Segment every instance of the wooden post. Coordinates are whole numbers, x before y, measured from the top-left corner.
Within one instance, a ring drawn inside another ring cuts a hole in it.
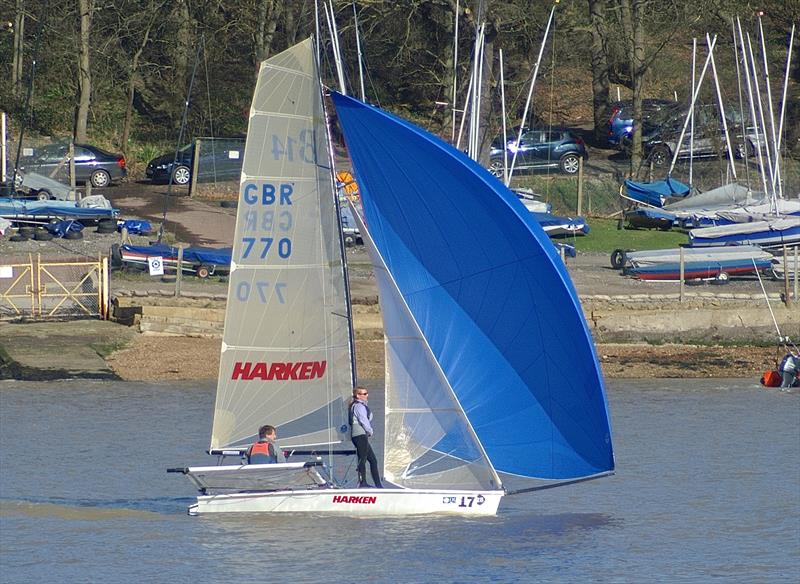
[[[578,175],[577,194],[577,215],[580,216],[582,215],[583,185],[583,158],[579,157]]]
[[[200,155],[202,143],[201,139],[196,139],[192,162],[191,178],[189,188],[189,196],[193,197],[195,193],[196,189]]]
[[[109,281],[108,256],[103,256],[101,262],[101,273],[98,279],[100,286],[100,299],[101,305],[100,309],[101,319],[105,320],[109,320]]]
[[[7,178],[7,117],[5,112],[0,112],[0,182],[5,185]]]
[[[120,232],[120,245],[123,245],[127,243],[128,239],[128,229],[125,227],[123,227]]]
[[[787,308],[791,308],[792,304],[792,297],[789,293],[789,273],[788,250],[786,245],[784,243],[783,248],[784,279],[784,302]],[[795,265],[795,271],[798,266]]]
[[[184,248],[183,244],[178,244],[178,251],[177,268],[175,284],[175,296],[180,298],[181,294],[182,268]]]
[[[70,185],[70,189],[74,192],[76,188],[75,165],[75,153],[74,140],[70,139],[69,146],[69,169]],[[77,195],[76,198],[77,201]]]
[[[679,267],[680,273],[679,280],[680,278],[679,289],[679,302],[684,302],[684,277],[685,273],[684,256],[684,247],[680,245],[679,250],[680,257],[679,258]]]
[[[794,267],[793,271],[794,281],[794,298],[795,302],[800,302],[800,297],[798,294],[798,279],[800,272],[800,264],[798,261],[798,250],[800,249],[800,245],[796,245],[794,248]]]
[[[562,246],[560,246],[559,249],[559,253],[562,263],[566,263],[566,259],[565,248]]]

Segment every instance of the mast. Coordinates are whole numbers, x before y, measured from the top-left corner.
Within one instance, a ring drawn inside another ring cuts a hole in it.
[[[459,14],[460,9],[459,4],[460,0],[456,0],[455,20],[454,29],[454,46],[453,71],[452,113],[451,143],[455,145],[455,137],[457,94],[457,80],[458,58],[458,36]]]
[[[725,139],[725,142],[728,154],[729,166],[734,180],[737,179],[734,163],[734,159],[730,141],[726,117],[724,109],[724,105],[714,60],[713,51],[710,51],[712,72],[720,114],[721,115]],[[706,33],[706,41],[708,46],[710,47],[710,37],[708,33]]]
[[[354,0],[353,5],[354,25],[356,38],[357,54],[359,72],[359,76],[361,95],[361,100],[366,102],[365,91],[363,67],[361,46],[360,41],[360,36],[358,24],[358,18],[355,1]]]
[[[701,86],[711,59],[713,50],[716,43],[716,36],[714,36],[709,46],[709,52],[699,78],[697,85],[693,90],[692,98],[690,104],[690,111],[693,110],[695,104],[699,93],[699,89]],[[685,136],[686,130],[689,123],[689,116],[687,115],[680,133],[670,167],[667,173],[668,176],[671,176],[677,160],[681,145]]]
[[[533,92],[539,69],[543,53],[551,25],[554,17],[554,13],[556,5],[554,4],[551,10],[537,58],[527,97],[518,135],[516,139],[516,144],[519,145],[525,126],[532,98]],[[513,173],[518,151],[515,149],[508,175],[506,186],[510,184]]]
[[[751,71],[748,59],[748,55],[745,49],[744,40],[740,19],[737,16],[736,20],[739,38],[739,46],[741,47],[746,84],[747,88],[750,113],[755,130],[756,138],[756,148],[759,167],[759,173],[761,177],[764,193],[765,196],[769,196],[766,179],[764,172],[764,168],[760,134],[759,123],[756,115],[752,84],[751,79]]]

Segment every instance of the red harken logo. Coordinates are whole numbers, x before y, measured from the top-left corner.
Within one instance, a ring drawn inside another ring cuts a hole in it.
[[[326,369],[327,361],[313,361],[309,362],[277,362],[269,363],[235,362],[231,379],[236,380],[252,380],[257,379],[266,381],[275,380],[283,381],[288,380],[309,380],[323,377]]]
[[[377,496],[357,496],[337,495],[333,495],[333,503],[375,504],[377,499]]]

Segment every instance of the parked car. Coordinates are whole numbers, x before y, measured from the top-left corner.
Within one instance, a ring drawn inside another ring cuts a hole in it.
[[[509,140],[506,147],[510,164],[516,150],[517,156],[514,169],[523,170],[542,168],[559,168],[563,173],[574,174],[578,172],[580,158],[587,159],[588,155],[584,142],[581,138],[574,135],[570,130],[561,128],[551,128],[549,129],[533,129],[525,131],[522,135],[518,147],[516,138]],[[502,144],[502,138],[498,138],[493,141],[490,151],[490,172],[496,176],[503,176],[504,158]]]
[[[97,147],[86,144],[76,144],[74,146],[75,158],[74,162],[76,183],[88,183],[97,188],[106,187],[126,177],[127,173],[125,158],[121,155],[110,153]],[[20,169],[25,173],[35,173],[49,177],[55,178],[61,182],[68,182],[70,165],[69,152],[69,145],[65,143],[57,143],[35,149],[33,156],[24,158],[20,164]]]
[[[684,135],[678,155],[679,159],[690,158],[707,158],[727,155],[724,128],[716,106],[711,103],[695,107],[694,133],[689,125]],[[642,145],[644,155],[656,166],[662,166],[670,163],[674,155],[680,133],[685,122],[685,110],[679,110],[675,115],[656,124],[645,123],[643,127]],[[735,158],[753,157],[756,151],[756,138],[753,129],[743,130],[742,118],[737,110],[731,109],[725,112],[728,134],[733,142],[733,154]]]
[[[612,104],[608,125],[609,129],[607,138],[609,146],[622,150],[633,136],[634,125],[632,101],[620,101]],[[642,117],[645,123],[668,114],[676,109],[677,105],[674,101],[655,99],[642,99]]]
[[[243,158],[244,144],[244,139],[218,139],[213,141],[204,140],[200,142],[200,155],[197,164],[199,182],[238,180],[241,174]],[[196,146],[197,141],[179,148],[177,155],[174,151],[162,155],[150,161],[146,169],[146,176],[152,181],[158,183],[168,183],[171,175],[173,184],[182,185],[187,185],[192,179]]]

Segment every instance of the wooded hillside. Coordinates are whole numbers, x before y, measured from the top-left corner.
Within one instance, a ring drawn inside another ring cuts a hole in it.
[[[314,0],[1,0],[6,21],[0,36],[0,54],[4,83],[0,84],[0,109],[7,111],[17,126],[25,119],[29,132],[84,139],[127,153],[145,144],[173,142],[178,135],[188,91],[192,87],[185,137],[243,135],[258,62],[315,31]],[[791,24],[800,20],[800,0],[704,0],[562,0],[558,5],[535,88],[533,117],[545,123],[595,125],[599,135],[604,131],[607,104],[637,89],[641,97],[657,97],[689,102],[692,38],[698,38],[699,59],[705,59],[706,33],[718,36],[715,58],[722,89],[730,104],[738,103],[738,84],[733,48],[732,18],[738,16],[760,60],[756,8],[762,10],[774,102],[780,101]],[[477,24],[486,22],[486,117],[491,135],[500,124],[499,52],[502,48],[509,123],[519,123],[552,3],[527,0],[460,0],[432,0],[335,0],[333,6],[351,92],[360,93],[355,28],[357,18],[363,56],[367,100],[410,117],[431,130],[450,136],[451,106],[453,91],[454,22],[458,11],[458,101],[465,99]],[[800,120],[800,50],[796,41],[786,124],[789,146],[797,143]],[[336,85],[325,16],[320,19],[325,56],[322,65],[327,84]],[[713,83],[706,82],[703,92],[713,102]]]

